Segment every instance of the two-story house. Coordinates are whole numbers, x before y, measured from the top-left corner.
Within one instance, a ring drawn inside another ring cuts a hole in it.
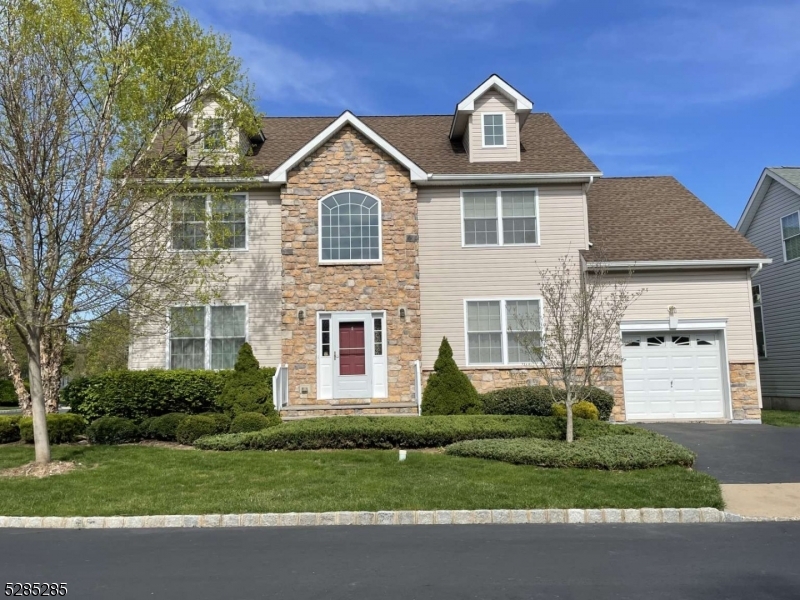
[[[764,169],[737,225],[737,230],[773,261],[752,277],[752,287],[761,385],[765,408],[800,410],[800,167],[778,167]]]
[[[613,365],[614,420],[715,419],[758,422],[760,414],[755,332],[751,298],[751,273],[768,259],[672,177],[603,178],[599,169],[548,114],[533,112],[533,102],[494,74],[457,104],[452,114],[358,117],[348,111],[337,117],[262,118],[262,137],[248,160],[257,175],[239,183],[247,191],[232,195],[228,217],[242,234],[227,270],[231,280],[219,305],[172,308],[171,314],[192,310],[202,317],[194,330],[137,338],[131,347],[130,368],[231,368],[239,344],[248,339],[261,364],[280,366],[281,407],[286,417],[346,414],[415,414],[422,384],[433,366],[442,337],[449,338],[457,362],[481,391],[540,381],[540,375],[520,349],[510,314],[542,315],[539,272],[569,254],[590,270],[600,262],[627,277],[632,270],[630,286],[647,289],[619,325],[623,364]]]

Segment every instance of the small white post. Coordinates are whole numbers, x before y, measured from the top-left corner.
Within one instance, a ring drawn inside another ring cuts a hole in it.
[[[421,371],[421,364],[419,360],[414,362],[415,372],[415,393],[418,411],[418,415],[422,416],[421,415],[422,394]]]

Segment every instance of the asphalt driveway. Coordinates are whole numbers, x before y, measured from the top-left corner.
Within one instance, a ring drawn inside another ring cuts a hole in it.
[[[695,466],[696,470],[708,473],[724,484],[800,483],[800,428],[758,425],[675,423],[643,424],[641,426],[660,433],[693,450],[698,456]]]

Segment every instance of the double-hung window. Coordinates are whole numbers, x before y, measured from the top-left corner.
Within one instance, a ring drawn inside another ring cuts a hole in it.
[[[482,113],[483,147],[503,147],[506,145],[505,136],[505,115],[501,113]]]
[[[247,249],[247,194],[233,194],[220,197],[213,197],[209,195],[196,195],[175,197],[172,201],[172,225],[171,248],[175,250]]]
[[[462,191],[463,231],[463,241],[465,246],[530,245],[538,244],[538,203],[536,190],[500,190],[496,191]]]
[[[781,218],[781,223],[782,237],[784,248],[785,261],[790,261],[800,258],[800,211]]]
[[[170,309],[169,358],[169,369],[212,369],[217,370],[233,368],[240,348],[246,341],[246,306],[195,306],[193,307],[174,307]]]
[[[471,365],[508,365],[529,363],[539,361],[535,350],[540,347],[542,341],[541,304],[539,299],[505,300],[467,300],[466,307],[467,362]]]
[[[760,285],[753,285],[752,290],[756,339],[758,357],[763,358],[767,357],[765,334],[763,316],[763,310],[761,290]]]

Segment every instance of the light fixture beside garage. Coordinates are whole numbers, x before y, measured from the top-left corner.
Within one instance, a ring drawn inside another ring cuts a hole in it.
[[[678,326],[678,317],[677,313],[678,313],[676,306],[669,306],[668,310],[669,318],[669,326],[670,330],[676,330]]]

